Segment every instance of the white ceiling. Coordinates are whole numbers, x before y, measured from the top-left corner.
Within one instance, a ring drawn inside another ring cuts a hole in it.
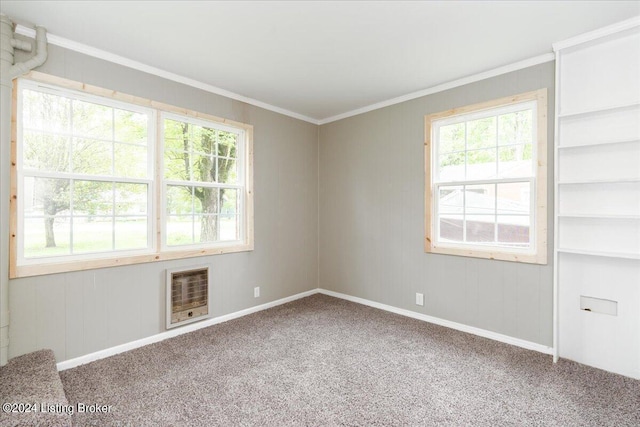
[[[387,100],[516,62],[552,52],[552,43],[639,15],[640,1],[495,1],[363,2],[219,2],[193,1],[3,1],[0,10],[17,23],[44,25],[51,34],[78,42],[305,116],[312,121],[320,121]]]

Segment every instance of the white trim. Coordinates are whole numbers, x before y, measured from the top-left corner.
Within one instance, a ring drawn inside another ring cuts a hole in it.
[[[532,342],[463,324],[407,310],[349,295],[319,288],[318,293],[338,298],[361,304],[430,323],[446,327],[486,338],[549,355],[553,355],[553,348]]]
[[[90,56],[121,65],[183,84],[232,99],[239,101],[294,118],[318,125],[319,120],[294,112],[251,98],[211,85],[167,71],[124,57],[90,46],[68,39],[49,33],[48,32],[47,37],[48,43]],[[26,37],[35,38],[35,30],[19,24],[16,27],[15,32]]]
[[[558,166],[559,156],[557,152],[554,155],[554,211],[553,240],[554,244],[553,255],[553,311],[552,315],[553,331],[553,360],[556,364],[559,359],[559,298],[558,275],[558,262],[559,258],[558,251],[558,241],[559,236],[558,227],[559,220],[558,216],[559,210],[559,203]],[[556,118],[554,121],[554,146],[559,148],[559,123],[560,91],[559,91],[561,59],[560,53],[556,51],[555,76],[555,102],[554,111]]]
[[[556,58],[553,53],[548,53],[479,73],[445,83],[429,88],[377,103],[330,117],[319,120],[317,124],[322,125],[389,106],[393,105],[450,89],[486,79],[533,66],[552,61]]]
[[[194,323],[181,327],[163,332],[144,338],[102,350],[82,356],[57,363],[57,370],[61,371],[73,368],[88,363],[154,343],[207,327],[222,323],[251,314],[284,304],[299,299],[318,293],[317,288],[312,290],[303,292],[267,303],[224,315]]]
[[[548,53],[489,70],[401,96],[322,119],[317,119],[288,110],[211,85],[148,65],[99,49],[52,34],[48,32],[47,37],[48,43],[87,55],[131,68],[219,95],[314,124],[321,125],[400,103],[467,84],[548,62],[553,61],[556,56],[552,53]],[[15,28],[16,33],[31,38],[35,38],[35,30],[19,24]]]
[[[603,37],[633,28],[640,25],[640,15],[632,18],[586,33],[570,38],[552,44],[553,50],[556,52],[560,50],[599,39]]]
[[[478,328],[434,317],[349,295],[320,288],[317,288],[267,303],[249,308],[225,315],[201,321],[144,338],[57,363],[57,371],[62,371],[128,351],[207,327],[215,325],[274,307],[319,293],[341,299],[368,306],[423,321],[490,339],[545,354],[552,355],[554,349],[543,345]]]

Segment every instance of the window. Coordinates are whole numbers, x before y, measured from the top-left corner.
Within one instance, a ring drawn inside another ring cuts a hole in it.
[[[16,91],[17,102],[12,177],[16,203],[12,203],[11,277],[15,277],[246,250],[252,250],[251,126],[88,86],[33,72],[33,80],[19,79]]]
[[[166,220],[165,246],[199,245],[241,240],[240,216],[242,201],[240,196],[244,185],[242,166],[243,148],[244,131],[228,127],[216,126],[200,120],[188,119],[173,115],[165,115],[163,119],[164,129],[164,188]]]
[[[427,252],[546,264],[546,125],[546,89],[426,116],[425,123],[426,195],[425,248]]]

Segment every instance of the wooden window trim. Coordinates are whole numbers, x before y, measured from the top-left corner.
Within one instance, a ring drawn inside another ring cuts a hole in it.
[[[442,254],[500,260],[539,264],[547,264],[547,132],[547,88],[467,106],[455,108],[425,116],[425,140],[424,145],[425,167],[425,232],[424,249],[426,253]],[[489,247],[485,250],[477,247],[466,248],[462,247],[439,246],[435,244],[434,203],[432,168],[432,125],[434,121],[458,115],[463,115],[490,109],[507,106],[528,101],[537,101],[537,109],[536,176],[535,180],[536,184],[535,229],[536,252],[532,254],[508,251],[495,247]]]
[[[242,244],[222,247],[223,243],[216,243],[206,248],[195,248],[175,249],[160,251],[161,215],[159,207],[155,208],[156,234],[156,244],[151,253],[137,255],[113,254],[109,253],[89,259],[18,265],[18,235],[17,222],[18,208],[17,175],[17,121],[18,113],[17,109],[18,87],[14,79],[13,88],[11,153],[10,190],[10,233],[9,278],[16,278],[109,267],[163,261],[229,253],[252,251],[254,247],[253,154],[253,126],[184,108],[171,105],[50,75],[35,71],[31,71],[21,78],[115,100],[156,110],[156,133],[161,132],[160,119],[162,111],[230,126],[244,130],[246,139],[245,166],[245,208],[244,223],[245,235]],[[154,178],[156,187],[154,204],[159,204],[162,180],[159,181],[161,153],[156,149]]]

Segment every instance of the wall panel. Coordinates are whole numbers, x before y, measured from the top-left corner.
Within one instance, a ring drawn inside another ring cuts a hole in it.
[[[212,315],[219,316],[312,289],[317,288],[318,230],[318,127],[314,125],[177,83],[55,46],[50,46],[49,59],[38,71],[254,125],[255,251],[247,252],[26,278],[10,280],[10,341],[9,358],[42,348],[53,348],[58,362],[159,333],[165,330],[165,298],[164,269],[203,264],[211,266],[212,281],[211,298]],[[261,286],[261,298],[254,299],[252,292],[255,286]]]
[[[548,88],[548,164],[553,166],[554,63],[550,62],[320,126],[320,287],[330,290],[508,335],[547,346],[552,346],[552,265],[530,265],[423,253],[424,225],[424,115],[542,88]],[[548,223],[553,224],[553,169],[548,170]],[[424,307],[415,305],[415,292],[425,294]],[[548,245],[552,247],[553,230],[549,227]]]

